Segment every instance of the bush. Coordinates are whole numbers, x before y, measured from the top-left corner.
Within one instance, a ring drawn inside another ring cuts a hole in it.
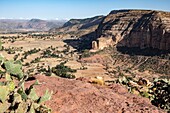
[[[44,59],[45,58],[58,58],[59,56],[50,50],[46,49],[48,50],[45,50],[42,54]]]
[[[66,78],[74,79],[75,77],[75,75],[71,74],[68,73],[75,73],[77,70],[72,69],[67,66],[63,65],[67,62],[63,62],[58,65],[55,65],[57,66],[52,68],[52,72],[56,74],[58,76]]]
[[[84,50],[81,56],[83,58],[89,57],[93,54],[88,51],[90,50]]]
[[[25,75],[22,70],[22,67],[21,62],[17,61],[9,61],[4,58],[1,55],[0,57],[0,79],[2,79],[2,81],[0,83],[0,112],[3,113],[7,112],[14,113],[27,113],[25,112],[33,113],[37,112],[42,113],[46,112],[47,113],[51,112],[51,110],[42,104],[45,101],[50,99],[52,94],[47,91],[46,91],[45,95],[41,97],[37,96],[36,92],[34,88],[34,85],[38,85],[39,84],[38,81],[37,81],[28,88],[26,89],[24,88],[24,84],[28,77],[28,75]]]
[[[34,48],[34,49],[24,52],[23,55],[26,56],[36,53],[40,51],[40,49],[38,49]]]
[[[38,57],[36,58],[29,63],[36,63],[40,62],[41,58]]]
[[[169,113],[170,111],[170,81],[166,79],[157,79],[159,80],[155,80],[154,83],[153,87],[151,88],[153,97],[152,100],[152,104],[163,109],[168,110]]]

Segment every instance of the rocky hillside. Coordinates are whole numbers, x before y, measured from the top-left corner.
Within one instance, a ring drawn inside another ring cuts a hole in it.
[[[131,112],[140,113],[164,113],[164,111],[160,110],[154,106],[150,103],[149,99],[128,93],[127,89],[121,85],[117,84],[112,84],[112,85],[108,87],[104,86],[94,85],[87,83],[84,81],[75,80],[71,80],[53,77],[50,77],[39,75],[35,78],[42,84],[35,86],[36,90],[36,91],[39,95],[43,95],[46,89],[53,91],[53,95],[51,100],[45,103],[47,106],[51,108],[53,113],[126,113],[133,113]],[[30,81],[26,82],[26,87],[35,82],[35,79],[34,81]]]
[[[21,20],[7,19],[1,19],[0,22],[0,32],[4,33],[7,32],[16,32],[31,31],[48,31],[50,29],[55,27],[56,28],[63,26],[63,24],[66,22],[63,20],[43,20],[37,19],[25,20],[19,19]]]
[[[141,49],[148,48],[153,48],[161,50],[170,50],[170,13],[168,12],[157,11],[147,10],[115,10],[110,12],[103,20],[99,26],[97,30],[97,47],[98,49],[102,49],[111,45],[111,46],[124,47],[131,47],[129,48],[136,47]]]
[[[80,36],[85,35],[89,33],[94,32],[97,28],[99,24],[103,19],[104,16],[95,16],[95,17],[83,19],[72,19],[67,22],[62,26],[64,27],[58,28],[54,28],[49,31],[52,32],[61,33],[75,35],[79,37]]]

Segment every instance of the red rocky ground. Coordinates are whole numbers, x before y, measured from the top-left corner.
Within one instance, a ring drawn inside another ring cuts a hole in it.
[[[110,87],[106,86],[99,86],[88,83],[84,81],[76,80],[71,80],[53,77],[49,77],[41,75],[37,75],[35,79],[38,79],[41,84],[41,85],[36,86],[36,90],[39,95],[42,95],[45,91],[47,89],[53,91],[53,95],[51,100],[46,102],[45,104],[49,107],[51,108],[54,113],[133,113],[162,113],[163,111],[157,109],[155,106],[151,105],[150,101],[146,98],[141,97],[133,94],[128,93],[128,92],[123,86],[116,84],[111,85]],[[34,80],[32,81],[28,81],[26,84],[27,86],[34,82]]]

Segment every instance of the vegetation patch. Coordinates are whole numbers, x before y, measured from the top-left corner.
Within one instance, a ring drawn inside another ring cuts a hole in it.
[[[25,82],[28,78],[28,75],[23,73],[22,68],[21,62],[18,61],[6,60],[4,57],[0,56],[0,80],[1,78],[0,87],[0,112],[3,113],[7,112],[14,113],[27,113],[25,112],[35,113],[39,112],[40,113],[50,113],[51,111],[52,110],[45,106],[44,107],[43,103],[51,98],[52,92],[50,92],[47,90],[45,94],[41,97],[37,96],[36,91],[34,88],[34,85],[39,85],[38,81],[37,81],[28,88],[25,89],[24,86]]]
[[[56,75],[64,78],[74,79],[75,78],[75,75],[73,75],[72,73],[75,73],[76,71],[75,69],[71,69],[70,67],[67,66],[65,66],[65,64],[66,62],[62,62],[62,63],[60,63],[59,65],[56,65],[55,67],[52,67],[52,72],[55,73]],[[71,73],[71,74],[70,74]]]

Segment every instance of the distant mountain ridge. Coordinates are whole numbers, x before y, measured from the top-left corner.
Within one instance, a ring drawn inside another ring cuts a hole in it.
[[[32,31],[48,31],[50,29],[55,27],[56,28],[63,26],[63,24],[67,21],[63,20],[49,20],[33,19],[29,20],[21,19],[0,19],[0,32],[4,33],[7,32],[17,32]]]
[[[101,20],[101,17],[104,17],[102,16],[96,16],[94,17],[82,19],[71,19],[63,25],[63,27],[74,26],[72,25],[81,24],[92,24],[93,22],[93,26],[94,25],[98,24]]]
[[[124,10],[114,10],[110,12],[107,16],[98,16],[90,18],[82,19],[72,19],[67,22],[60,28],[56,28],[49,30],[52,32],[67,34],[71,35],[72,36],[79,37],[82,39],[85,35],[84,42],[93,44],[91,45],[86,45],[87,46],[95,47],[92,49],[104,49],[102,48],[113,46],[119,48],[129,48],[150,49],[170,51],[170,12],[152,10],[148,10],[126,9]],[[89,42],[93,40],[95,42]],[[82,42],[81,45],[83,45]]]
[[[50,32],[54,32],[58,33],[56,32],[60,33],[60,32],[68,34],[73,34],[75,35],[80,36],[90,33],[90,32],[94,32],[97,28],[99,24],[103,19],[104,16],[100,15],[102,16],[96,16],[91,18],[79,19],[71,19],[62,26],[63,27],[58,28],[54,28],[50,30]]]

